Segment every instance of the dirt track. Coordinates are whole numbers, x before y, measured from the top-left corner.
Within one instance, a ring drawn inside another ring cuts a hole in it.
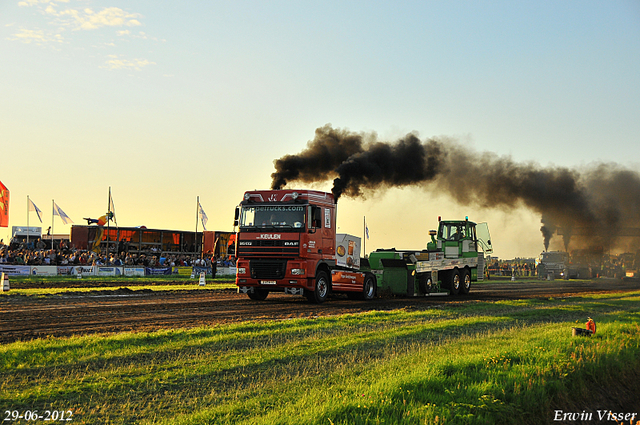
[[[0,297],[0,343],[52,336],[67,336],[77,334],[107,333],[127,331],[148,331],[254,320],[280,320],[292,318],[306,318],[378,310],[391,310],[403,308],[418,310],[444,304],[484,300],[561,297],[575,296],[580,294],[640,290],[640,282],[598,279],[591,281],[544,281],[532,283],[497,281],[473,286],[470,295],[454,297],[402,298],[378,298],[372,301],[352,301],[337,295],[321,305],[310,304],[306,298],[273,293],[265,301],[256,302],[231,290],[160,291],[120,289],[82,293],[78,292],[42,297],[33,297],[9,295]]]

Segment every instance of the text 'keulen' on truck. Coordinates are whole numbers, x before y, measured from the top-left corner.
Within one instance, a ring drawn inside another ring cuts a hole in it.
[[[360,237],[336,232],[336,218],[337,206],[331,193],[309,190],[262,190],[245,192],[243,200],[237,208],[234,224],[238,229],[236,240],[237,273],[236,280],[238,291],[255,300],[264,300],[270,292],[282,292],[294,295],[304,295],[312,302],[321,303],[332,293],[345,293],[349,298],[369,300],[382,293],[405,296],[454,295],[469,293],[472,281],[482,280],[484,273],[484,252],[492,252],[487,223],[476,224],[467,220],[449,221],[439,220],[439,229],[430,231],[431,239],[424,250],[381,249],[371,253],[368,258],[360,258]]]

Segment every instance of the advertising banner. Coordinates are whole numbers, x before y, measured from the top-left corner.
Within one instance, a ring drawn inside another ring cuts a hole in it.
[[[124,275],[127,276],[145,276],[145,268],[143,267],[124,267]]]
[[[359,237],[347,234],[336,234],[336,264],[340,266],[355,269],[359,269],[360,265],[360,248],[361,240]]]
[[[123,274],[122,269],[121,267],[107,266],[99,266],[97,267],[96,268],[96,275],[99,276],[120,276]]]
[[[148,275],[171,275],[172,269],[171,267],[166,267],[162,268],[146,268],[145,270],[145,274]]]
[[[176,266],[174,267],[173,268],[173,274],[176,274],[182,276],[190,276],[192,273],[192,267],[182,266]]]
[[[71,275],[73,270],[74,266],[59,266],[58,265],[57,270],[58,275]]]
[[[30,273],[30,266],[24,266],[4,265],[0,265],[0,272],[5,273],[5,275],[14,276],[22,275],[27,277]]]
[[[9,207],[10,193],[6,186],[0,181],[0,227],[8,227],[9,217]]]
[[[70,274],[75,275],[94,275],[94,267],[92,266],[73,266]]]
[[[204,275],[211,275],[211,268],[209,267],[193,266],[193,275],[198,276],[203,272],[206,274]]]
[[[235,276],[236,274],[236,268],[235,266],[233,267],[221,267],[223,268],[218,267],[217,270],[216,276],[228,276],[230,275]]]
[[[57,276],[58,273],[57,266],[32,266],[30,271],[30,275],[47,276]]]

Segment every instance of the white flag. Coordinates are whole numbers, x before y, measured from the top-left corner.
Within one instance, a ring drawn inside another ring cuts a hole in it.
[[[65,212],[54,202],[53,215],[57,215],[60,217],[64,224],[74,223],[73,222]]]
[[[206,231],[206,224],[208,220],[208,218],[202,207],[200,203],[198,201],[198,213],[202,223],[202,225],[205,231]]]
[[[29,199],[28,211],[35,211],[41,223],[42,223],[41,212],[41,210],[35,205],[31,199]]]
[[[115,208],[113,200],[111,195],[111,191],[109,191],[109,204],[107,216],[107,220],[113,220],[117,227],[117,220],[115,214]]]

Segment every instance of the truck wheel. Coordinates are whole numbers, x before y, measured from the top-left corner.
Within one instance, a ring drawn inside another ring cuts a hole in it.
[[[327,275],[324,271],[318,271],[316,278],[315,287],[313,292],[308,293],[307,297],[310,302],[317,303],[321,303],[325,301],[328,295],[329,291],[329,281]]]
[[[365,278],[363,288],[362,298],[365,300],[372,300],[375,296],[376,285],[376,281],[374,277],[370,275],[366,275]]]
[[[261,288],[254,288],[254,290],[247,293],[248,297],[253,300],[262,301],[266,299],[269,293],[269,291],[265,289]]]
[[[456,269],[450,273],[450,290],[452,295],[458,295],[460,291],[461,284],[460,273],[458,269]]]
[[[469,293],[471,284],[471,278],[470,271],[467,269],[463,269],[460,278],[461,279],[460,294],[465,295]]]
[[[419,281],[419,288],[422,293],[426,295],[432,292],[433,286],[432,278],[424,274],[420,276]]]

